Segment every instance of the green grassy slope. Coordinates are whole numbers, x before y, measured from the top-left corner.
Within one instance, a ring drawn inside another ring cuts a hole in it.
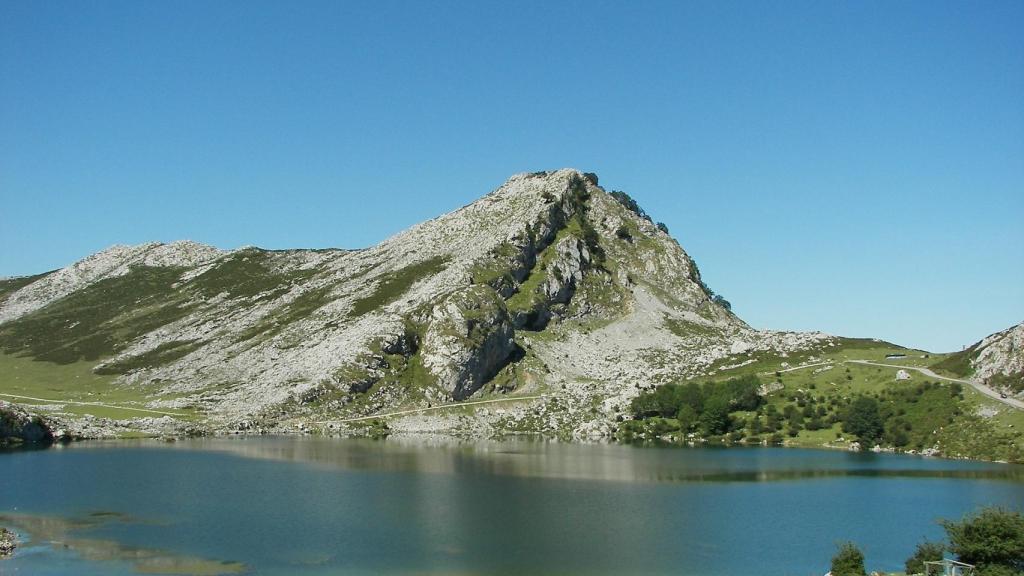
[[[756,412],[735,412],[732,416],[742,430],[731,434],[726,440],[750,442],[777,441],[793,446],[846,448],[854,439],[842,429],[839,417],[855,398],[862,395],[874,398],[889,416],[885,437],[898,438],[902,445],[897,449],[917,451],[937,447],[946,456],[1018,461],[1024,460],[1024,411],[1016,410],[979,393],[969,386],[934,380],[911,370],[911,380],[896,381],[898,366],[928,367],[944,360],[950,355],[935,355],[878,341],[842,339],[839,346],[784,357],[768,354],[734,357],[721,362],[723,366],[735,365],[746,359],[755,362],[735,368],[718,370],[713,376],[699,381],[720,382],[752,373],[773,390],[766,396],[766,404]],[[857,364],[849,360],[867,360],[887,364],[893,367]],[[681,434],[669,432],[668,437],[682,440]],[[900,358],[887,359],[886,355],[904,355]],[[773,418],[778,426],[767,425]]]

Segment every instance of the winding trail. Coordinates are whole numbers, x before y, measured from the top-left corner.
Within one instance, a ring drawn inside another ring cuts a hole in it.
[[[763,372],[759,374],[764,375],[770,375],[776,372],[784,373],[813,367],[828,365],[832,364],[832,362],[826,361],[817,362],[817,363],[801,365],[773,371]]]
[[[916,371],[928,377],[970,385],[981,393],[997,401],[1018,409],[1024,410],[1024,402],[1013,398],[1002,398],[998,392],[991,388],[981,383],[969,380],[960,379],[943,376],[936,373],[928,368],[909,366],[905,366],[875,362],[866,360],[847,360],[844,362],[866,365],[871,365]]]
[[[164,415],[174,417],[182,417],[183,414],[159,411],[155,410],[120,406],[95,402],[87,402],[52,399],[47,399],[9,394],[4,393],[0,393],[0,397],[12,398],[42,402],[53,404],[69,404],[85,406],[91,406],[130,411],[136,411],[140,412]]]
[[[318,425],[347,423],[419,413],[468,406],[494,403],[520,401],[533,400],[551,397],[546,393],[541,395],[522,396],[475,401],[444,404],[425,408],[411,409],[397,411],[360,417],[322,421],[313,421],[308,423]]]

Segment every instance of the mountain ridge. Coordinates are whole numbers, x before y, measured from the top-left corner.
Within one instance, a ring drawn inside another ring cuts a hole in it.
[[[835,338],[822,333],[756,331],[733,314],[703,283],[696,265],[677,242],[634,205],[601,189],[595,175],[571,169],[518,174],[479,200],[411,227],[367,249],[268,250],[250,247],[227,251],[188,241],[113,247],[4,293],[0,282],[0,347],[6,355],[68,366],[87,365],[91,374],[109,378],[113,388],[137,391],[139,407],[187,411],[216,428],[361,417],[401,407],[422,407],[489,395],[566,394],[594,409],[556,427],[583,435],[606,435],[636,392],[674,379],[700,376],[728,357],[762,350],[780,354],[835,344]]]

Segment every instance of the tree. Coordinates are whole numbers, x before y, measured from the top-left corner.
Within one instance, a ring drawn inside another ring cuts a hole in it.
[[[676,415],[676,419],[679,421],[680,427],[683,433],[688,433],[693,431],[699,422],[699,415],[689,404],[683,404]]]
[[[712,299],[714,303],[724,308],[729,311],[731,311],[731,303],[726,299],[722,296],[718,294],[715,294]]]
[[[654,394],[644,392],[632,399],[630,407],[635,418],[645,418],[656,415],[660,412],[658,402]]]
[[[943,554],[945,550],[945,545],[940,542],[935,542],[925,541],[918,544],[914,554],[905,561],[905,570],[908,575],[924,574],[925,570],[924,561],[938,561],[943,559]]]
[[[704,410],[700,417],[700,423],[702,431],[708,436],[726,434],[729,430],[729,407],[728,400],[720,396],[715,396],[705,401]]]
[[[873,398],[865,396],[860,396],[851,404],[844,415],[842,428],[844,432],[855,435],[861,443],[862,447],[866,448],[875,443],[881,438],[884,430],[884,422],[880,414],[878,402]]]
[[[699,414],[703,410],[704,394],[699,384],[695,382],[689,382],[682,386],[679,397],[681,402],[692,407],[695,412]]]
[[[682,388],[674,384],[667,384],[658,387],[654,393],[658,407],[658,411],[662,417],[669,418],[675,417],[681,404]]]
[[[831,562],[831,572],[832,576],[866,576],[866,572],[864,564],[864,556],[857,546],[851,542],[844,542],[838,545],[838,550]]]
[[[1012,571],[1024,572],[1024,517],[1020,513],[991,507],[965,517],[959,522],[947,520],[941,521],[950,543],[950,549],[960,561],[977,565],[983,574],[990,569],[1006,568]]]
[[[730,379],[725,383],[732,408],[736,410],[742,410],[749,411],[757,409],[763,402],[763,398],[758,394],[761,387],[761,382],[756,375],[751,374],[744,376]]]

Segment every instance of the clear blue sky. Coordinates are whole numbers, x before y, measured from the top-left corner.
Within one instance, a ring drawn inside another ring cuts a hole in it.
[[[626,190],[671,230],[700,265],[708,284],[731,300],[739,315],[757,328],[824,330],[841,335],[879,337],[936,351],[953,350],[1024,318],[1024,2],[368,2],[138,1],[0,2],[0,275],[29,274],[59,267],[113,244],[189,238],[223,247],[361,247],[471,201],[519,172],[568,167],[597,172],[605,188]]]

